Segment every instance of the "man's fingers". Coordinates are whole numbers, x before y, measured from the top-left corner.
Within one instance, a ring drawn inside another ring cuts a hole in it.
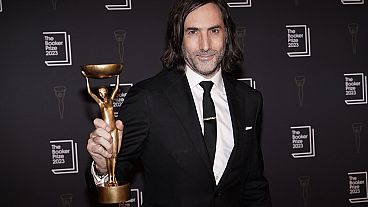
[[[120,131],[122,131],[124,127],[123,122],[121,120],[117,120],[116,123],[116,128]]]
[[[95,155],[99,155],[103,157],[104,158],[109,158],[113,155],[107,151],[106,148],[105,148],[101,145],[95,145],[94,149],[91,151],[94,151]]]
[[[108,124],[103,120],[99,118],[95,118],[97,119],[94,119],[93,123],[94,123],[95,128],[101,128],[107,130],[105,131],[109,131],[111,130]]]
[[[112,145],[109,139],[108,141],[106,138],[97,136],[92,138],[95,143],[98,146],[96,147],[101,147],[109,153],[111,154],[112,152]],[[97,149],[100,150],[101,152],[101,149]]]
[[[110,143],[106,140],[100,137],[95,137],[88,140],[88,142],[87,149],[93,157],[97,157],[102,156],[101,158],[109,158],[112,156],[111,151],[112,153],[112,148]]]
[[[93,122],[96,128],[104,128],[104,130],[107,126],[106,122],[99,118],[95,118]]]
[[[112,139],[113,139],[109,131],[110,129],[105,121],[101,119],[97,118],[93,120],[93,122],[96,128],[90,135],[90,139],[88,141],[87,149],[90,153],[92,156],[96,157],[101,156],[105,158],[110,158],[112,155]],[[120,148],[122,133],[124,126],[121,120],[117,120],[115,124],[119,132],[118,139],[119,139],[118,144],[119,144],[118,149],[120,149]]]
[[[94,138],[97,137],[101,137],[107,140],[111,143],[112,142],[112,138],[110,133],[104,129],[102,128],[97,128],[90,134],[90,138],[96,139]]]

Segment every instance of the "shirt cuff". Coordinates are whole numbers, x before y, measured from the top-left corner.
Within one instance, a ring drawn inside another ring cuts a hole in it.
[[[95,165],[95,163],[93,160],[91,167],[91,173],[94,179],[94,182],[96,186],[104,186],[105,184],[108,180],[108,174],[101,176],[100,176],[96,173],[94,165]]]

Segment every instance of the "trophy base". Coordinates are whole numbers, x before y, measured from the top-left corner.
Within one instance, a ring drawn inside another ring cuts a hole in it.
[[[126,201],[130,199],[130,184],[126,182],[124,183],[119,182],[117,186],[111,186],[97,187],[98,193],[98,199],[100,203],[106,204],[121,203]]]

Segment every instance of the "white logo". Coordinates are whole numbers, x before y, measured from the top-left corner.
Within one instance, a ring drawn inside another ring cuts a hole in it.
[[[347,5],[360,4],[364,4],[364,0],[341,0],[342,4]]]
[[[350,200],[349,198],[350,203],[367,203],[368,201],[368,187],[367,180],[368,182],[367,176],[367,172],[350,172],[352,173],[348,173],[349,179],[349,190]]]
[[[315,157],[315,148],[314,133],[314,129],[310,126],[293,126],[295,127],[290,127],[291,131],[292,145],[292,156],[295,158],[300,158]]]
[[[367,104],[367,76],[366,76],[362,73],[351,73],[347,74],[344,74],[345,78],[345,102],[347,105],[362,104]]]
[[[229,7],[236,8],[246,7],[250,7],[252,6],[251,1],[252,0],[245,0],[247,1],[237,2],[231,2],[227,3]]]
[[[255,89],[256,89],[256,82],[251,78],[240,78],[242,79],[237,79],[246,83],[251,87]]]
[[[68,66],[72,65],[71,44],[71,42],[70,35],[67,35],[66,32],[43,32],[45,44],[45,64],[48,66]]]
[[[1,13],[3,9],[2,6],[2,0],[0,0],[0,11]]]
[[[78,173],[78,161],[77,144],[76,142],[75,144],[73,140],[57,140],[53,141],[50,141],[51,147],[52,169],[51,171],[55,174],[63,174]]]
[[[131,189],[131,199],[127,201],[125,203],[121,203],[120,202],[119,207],[141,207],[143,203],[143,196],[142,191],[141,191],[138,189]]]
[[[114,5],[116,4],[112,5],[114,4],[105,5],[105,6],[107,9],[108,10],[130,10],[132,9],[132,5],[131,0],[122,0],[125,1],[123,4],[118,4]]]
[[[311,56],[311,52],[310,33],[310,28],[307,27],[307,25],[288,25],[286,26],[287,30],[288,50],[287,55],[290,57],[304,57]]]
[[[119,88],[116,96],[113,101],[114,115],[115,118],[118,117],[119,114],[118,113],[123,102],[126,96],[128,91],[132,86],[134,84],[130,83],[125,83],[127,84],[119,84]],[[110,84],[111,87],[113,87],[116,85],[114,84]]]

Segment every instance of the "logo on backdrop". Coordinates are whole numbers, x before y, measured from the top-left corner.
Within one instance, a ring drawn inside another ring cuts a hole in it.
[[[367,180],[368,182],[367,175],[367,171],[363,172],[352,172],[348,173],[349,181],[349,193],[350,197],[349,199],[350,203],[368,203],[368,187]]]
[[[256,82],[251,78],[240,78],[242,79],[237,79],[244,82],[250,86],[251,87],[255,89],[256,89]]]
[[[66,91],[66,87],[64,86],[55,86],[54,88],[54,92],[56,97],[58,101],[58,105],[59,115],[60,119],[63,119],[64,115],[64,99]]]
[[[357,23],[350,23],[349,25],[348,23],[348,28],[349,32],[351,35],[351,39],[352,49],[353,55],[356,55],[357,51],[357,37],[359,26]]]
[[[51,0],[51,2],[53,10],[56,10],[57,8],[57,1],[59,0]]]
[[[234,2],[229,2],[227,3],[230,8],[240,8],[244,7],[242,8],[250,7],[252,6],[251,1],[252,0],[248,0],[244,1]]]
[[[116,96],[113,101],[114,115],[116,117],[118,117],[119,114],[118,113],[123,102],[126,96],[128,91],[132,86],[134,84],[130,83],[125,83],[127,84],[119,84],[119,88]],[[113,87],[116,85],[114,84],[110,84],[111,87]]]
[[[130,10],[132,9],[132,5],[131,1],[133,0],[118,0],[121,2],[118,4],[111,4],[105,5],[105,6],[107,10]]]
[[[244,27],[238,27],[236,30],[236,32],[238,43],[242,52],[244,53],[245,43],[245,36],[246,28]]]
[[[315,146],[314,133],[314,129],[310,126],[292,126],[294,127],[290,127],[291,131],[292,149],[292,156],[295,158],[300,158],[315,157]]]
[[[119,207],[141,207],[143,203],[143,196],[142,191],[141,191],[138,189],[131,189],[131,199],[127,201],[125,203],[121,203],[120,202]]]
[[[117,30],[115,31],[114,32],[115,38],[117,42],[118,47],[118,51],[120,63],[123,63],[124,51],[124,42],[126,35],[126,31],[122,30]]]
[[[361,136],[363,124],[361,123],[354,123],[352,124],[352,128],[354,135],[355,144],[356,152],[359,153],[360,153],[360,148]]]
[[[301,107],[303,107],[303,102],[304,92],[305,76],[295,76],[294,81],[295,79],[295,83],[298,89],[298,93],[299,105]]]
[[[63,207],[70,207],[72,202],[72,196],[73,198],[72,194],[61,194],[60,197]]]
[[[68,66],[72,65],[71,44],[71,37],[65,32],[43,32],[45,45],[45,64],[48,66]]]
[[[364,0],[341,0],[342,4],[347,5],[362,4],[364,4]]]
[[[304,207],[307,207],[308,205],[309,196],[310,186],[310,176],[300,176],[299,178],[299,182],[300,186],[302,189],[302,195]]]
[[[344,74],[345,80],[345,102],[347,105],[362,104],[367,104],[367,76],[364,75],[364,73],[347,73],[349,74]]]
[[[74,140],[52,140],[54,141],[50,141],[51,149],[51,155],[52,167],[51,171],[55,174],[63,174],[78,173],[78,160],[77,147],[77,143],[74,143]]]
[[[311,56],[311,52],[310,33],[310,28],[307,27],[307,25],[288,25],[286,26],[287,30],[287,38],[288,42],[287,51],[287,55],[290,57],[304,57]]]

